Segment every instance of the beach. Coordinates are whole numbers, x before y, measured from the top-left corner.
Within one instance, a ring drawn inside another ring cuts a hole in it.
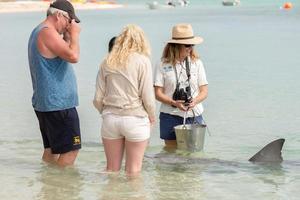
[[[17,1],[13,2],[0,2],[0,13],[5,13],[22,12],[43,11],[45,11],[49,6],[49,2],[45,1]],[[103,9],[111,9],[120,8],[124,6],[121,4],[105,2],[99,3],[92,3],[88,2],[86,3],[71,3],[73,4],[75,9],[78,10],[82,10]]]

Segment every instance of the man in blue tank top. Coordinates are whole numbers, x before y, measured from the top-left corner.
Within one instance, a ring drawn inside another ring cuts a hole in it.
[[[66,0],[57,0],[51,3],[47,11],[47,18],[32,31],[28,45],[28,56],[33,88],[32,104],[38,119],[43,141],[44,149],[42,158],[45,162],[54,163],[60,166],[64,166],[73,165],[81,145],[81,139],[79,121],[78,115],[76,109],[78,105],[77,84],[75,75],[71,63],[77,63],[79,58],[79,34],[81,29],[79,25],[80,21],[75,14],[74,8],[70,2]]]

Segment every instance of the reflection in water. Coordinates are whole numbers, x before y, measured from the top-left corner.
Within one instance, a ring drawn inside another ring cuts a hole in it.
[[[279,163],[261,163],[256,165],[254,169],[255,170],[252,170],[256,177],[257,178],[260,180],[265,184],[270,184],[268,185],[274,186],[274,189],[279,190],[281,184],[282,186],[285,182],[286,177],[285,176],[285,172],[283,169],[282,165]]]
[[[80,197],[80,193],[82,188],[83,182],[83,178],[80,174],[76,168],[67,168],[63,169],[48,165],[44,165],[41,169],[40,173],[39,182],[41,183],[41,187],[40,191],[37,196],[37,199],[42,200],[60,200],[64,199],[69,200],[75,199],[77,200],[84,199]]]
[[[158,191],[155,195],[155,199],[185,199],[189,200],[194,199],[216,199],[228,192],[232,194],[236,194],[235,187],[240,188],[238,190],[241,194],[249,190],[249,185],[243,183],[251,182],[262,191],[268,191],[270,187],[274,193],[268,193],[269,196],[276,198],[280,197],[280,190],[286,181],[285,172],[281,165],[277,163],[254,164],[247,162],[239,162],[205,158],[201,155],[194,157],[191,155],[184,155],[180,152],[170,153],[163,151],[153,155],[146,155],[146,160],[154,165],[154,169],[151,169],[156,172],[154,177],[156,186]],[[251,193],[249,197],[256,197],[256,193]],[[225,178],[227,180],[225,185],[224,182]],[[241,182],[240,184],[236,185],[237,182]],[[146,171],[150,171],[149,167]]]
[[[123,200],[121,199],[128,200],[143,200],[147,199],[146,190],[145,192],[144,184],[144,180],[142,176],[143,175],[132,177],[128,177],[124,175],[124,176],[120,174],[108,174],[107,182],[106,183],[103,187],[99,194],[99,200]]]
[[[154,180],[154,184],[157,190],[154,194],[154,199],[162,200],[169,199],[179,199],[183,200],[186,199],[190,200],[197,199],[203,199],[206,195],[202,174],[205,170],[207,166],[202,164],[202,166],[190,164],[187,161],[186,156],[180,157],[183,159],[178,159],[180,156],[176,159],[176,154],[181,152],[170,153],[164,149],[161,153],[163,155],[175,155],[174,157],[171,156],[169,160],[166,157],[158,162],[154,162],[154,169],[156,173],[153,178]]]

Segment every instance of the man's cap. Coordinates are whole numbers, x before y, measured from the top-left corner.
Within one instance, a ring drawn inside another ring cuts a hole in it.
[[[75,11],[73,6],[69,1],[65,0],[57,0],[53,2],[50,4],[50,8],[51,7],[64,11],[68,13],[71,19],[73,19],[78,23],[80,22],[79,18],[75,15]]]

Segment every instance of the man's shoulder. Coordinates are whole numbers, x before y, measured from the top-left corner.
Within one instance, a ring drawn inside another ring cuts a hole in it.
[[[43,39],[45,39],[45,41],[50,40],[48,41],[53,42],[51,38],[53,38],[53,36],[55,36],[59,35],[57,31],[53,28],[51,28],[49,27],[45,25],[41,27],[39,33],[40,37]]]

